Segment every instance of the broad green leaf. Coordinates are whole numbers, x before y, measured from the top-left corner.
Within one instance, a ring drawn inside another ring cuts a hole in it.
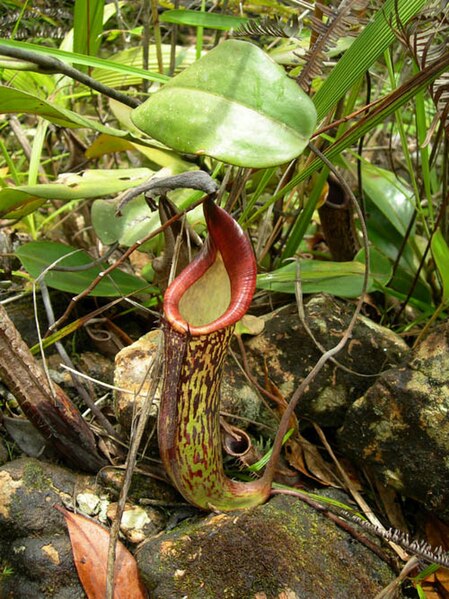
[[[97,200],[93,203],[91,212],[92,224],[97,235],[103,243],[109,245],[117,241],[124,246],[130,246],[150,233],[160,225],[159,215],[157,211],[151,211],[143,197],[134,199],[123,208],[121,217],[116,214],[116,204],[103,200]]]
[[[385,169],[372,165],[368,163],[364,163],[362,173],[362,182],[364,191],[372,201],[401,236],[404,236],[415,211],[413,203],[413,192],[407,185],[396,177],[394,173]]]
[[[20,247],[16,252],[23,265],[32,277],[36,279],[48,267],[58,260],[57,266],[79,266],[91,263],[93,259],[85,252],[60,243],[44,241],[33,241]],[[48,286],[56,289],[74,294],[78,294],[84,291],[106,266],[101,267],[97,266],[85,270],[65,272],[50,270],[43,278]],[[148,284],[140,278],[116,269],[99,283],[90,294],[92,296],[113,297],[139,292],[148,289]],[[59,261],[64,256],[68,257]]]
[[[194,10],[187,10],[171,10],[163,12],[160,16],[161,22],[198,27],[221,30],[228,30],[236,28],[250,20],[248,18],[222,14],[201,12]]]
[[[311,101],[274,61],[252,43],[234,40],[229,40],[221,44],[169,82],[132,113],[132,120],[139,129],[177,151],[209,156],[228,163],[240,166],[261,168],[284,163],[296,157],[303,151],[313,131],[316,120],[315,109]]]
[[[145,182],[153,175],[152,171],[145,168],[134,168],[136,169],[96,170],[88,170],[81,174],[69,174],[61,176],[58,182],[46,184],[28,185],[0,189],[0,218],[18,218],[30,213],[49,199],[72,200],[102,197],[115,194]]]
[[[441,278],[443,288],[442,301],[446,303],[449,299],[449,248],[440,229],[438,229],[431,238],[431,248],[435,263]]]
[[[341,262],[306,260],[300,260],[300,279],[303,293],[316,293],[323,292],[342,297],[358,297],[362,291],[365,267],[361,260],[364,254],[360,253],[353,262]],[[295,293],[297,270],[296,262],[289,262],[288,264],[270,273],[258,275],[256,287],[272,291],[287,293]],[[386,285],[391,277],[392,268],[389,260],[378,251],[370,250],[370,271],[369,282],[367,292],[373,291],[377,285]]]
[[[127,75],[136,75],[142,79],[146,79],[152,81],[163,82],[167,81],[169,77],[161,74],[114,62],[114,61],[103,59],[74,52],[70,52],[32,43],[11,40],[0,37],[0,54],[1,56],[2,46],[16,48],[22,48],[43,54],[53,56],[69,64],[83,65],[93,67],[103,68],[118,72]]]
[[[125,136],[128,132],[106,126],[95,120],[88,117],[84,117],[53,102],[48,101],[23,91],[10,87],[0,86],[0,114],[16,114],[21,113],[38,115],[59,126],[73,128],[87,128],[92,129],[101,133],[107,133],[118,136]]]

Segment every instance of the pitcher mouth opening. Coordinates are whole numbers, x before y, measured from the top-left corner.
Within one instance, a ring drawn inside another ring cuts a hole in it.
[[[196,336],[206,334],[234,324],[245,314],[249,307],[254,293],[256,281],[256,264],[250,241],[241,228],[226,211],[216,206],[209,197],[204,203],[204,211],[209,235],[200,253],[181,273],[168,288],[164,297],[164,310],[166,321],[179,332]]]

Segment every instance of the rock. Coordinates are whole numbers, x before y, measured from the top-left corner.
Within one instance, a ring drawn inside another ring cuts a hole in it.
[[[81,599],[85,597],[77,576],[73,562],[70,542],[62,516],[53,506],[72,499],[75,493],[87,487],[95,488],[95,477],[76,474],[64,468],[44,463],[32,458],[24,458],[9,463],[0,469],[0,564],[12,570],[10,576],[0,577],[0,598],[5,599],[21,599],[55,597],[62,599]]]
[[[408,350],[406,343],[392,331],[377,324],[363,316],[359,316],[352,337],[344,348],[336,357],[339,362],[355,372],[350,374],[331,362],[327,363],[302,397],[297,408],[297,416],[310,419],[322,426],[340,426],[348,408],[376,379],[372,377],[362,377],[355,373],[377,374],[392,365],[398,364]],[[290,305],[266,317],[265,329],[263,333],[246,341],[250,371],[263,384],[265,373],[265,364],[269,376],[288,401],[298,385],[311,370],[322,354],[300,322],[296,305]],[[317,295],[309,298],[305,304],[306,321],[317,340],[328,350],[337,344],[348,325],[353,312],[353,306],[326,295]]]
[[[395,576],[388,566],[366,548],[322,515],[295,498],[283,496],[277,496],[264,505],[248,511],[214,515],[190,524],[184,524],[141,545],[136,554],[141,575],[153,599],[175,599],[183,597],[194,599],[251,599],[258,598],[275,599],[282,597],[308,599],[342,599],[376,596]]]
[[[77,511],[81,508],[104,523],[110,524],[106,517],[107,513],[113,514],[115,506],[94,477],[78,474],[65,468],[29,458],[22,458],[0,468],[0,595],[1,599],[28,599],[33,598],[84,599],[85,595],[79,582],[73,561],[71,545],[64,518],[53,506],[76,503]],[[150,506],[136,506],[128,504],[122,530],[127,539],[134,543],[140,542],[147,535],[153,535],[160,531],[165,520],[160,511]],[[11,573],[7,576],[1,575],[5,568]]]
[[[420,502],[429,510],[435,511],[442,518],[449,522],[449,323],[445,323],[429,336],[411,355],[404,365],[384,373],[365,395],[355,402],[349,410],[339,436],[340,446],[347,455],[363,467],[369,467],[385,484],[390,485],[402,494]]]

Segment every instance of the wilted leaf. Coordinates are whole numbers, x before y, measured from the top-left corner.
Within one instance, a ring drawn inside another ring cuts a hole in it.
[[[291,466],[306,476],[325,485],[340,487],[341,485],[335,473],[335,467],[324,460],[316,446],[315,446],[298,433],[286,442],[285,447],[286,458],[290,466]]]
[[[169,82],[132,113],[132,120],[139,129],[177,151],[210,156],[228,163],[246,167],[266,167],[284,163],[298,156],[304,149],[314,129],[316,121],[316,111],[310,98],[286,75],[285,71],[260,49],[251,43],[229,39],[218,46]]]
[[[64,516],[69,532],[75,564],[80,579],[88,599],[104,599],[106,590],[107,558],[110,535],[109,531],[94,521],[84,516],[72,513],[59,506],[55,506]],[[140,580],[136,563],[134,558],[121,542],[117,542],[114,578],[114,599],[146,599],[148,595]]]

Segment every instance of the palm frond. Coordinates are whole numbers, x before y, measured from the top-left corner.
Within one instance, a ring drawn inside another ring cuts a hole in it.
[[[368,7],[369,0],[342,0],[336,8],[317,2],[314,4],[315,14],[310,19],[310,25],[315,37],[315,41],[312,46],[306,53],[304,57],[305,65],[297,79],[298,84],[307,91],[313,78],[318,76],[322,73],[324,65],[326,61],[326,53],[335,45],[339,38],[349,34],[359,26],[361,21],[359,13]]]
[[[250,19],[247,23],[243,24],[233,32],[233,37],[254,37],[267,36],[281,38],[299,37],[301,30],[301,25],[298,18],[295,16],[286,21],[285,21],[278,17],[266,17],[255,19]]]

